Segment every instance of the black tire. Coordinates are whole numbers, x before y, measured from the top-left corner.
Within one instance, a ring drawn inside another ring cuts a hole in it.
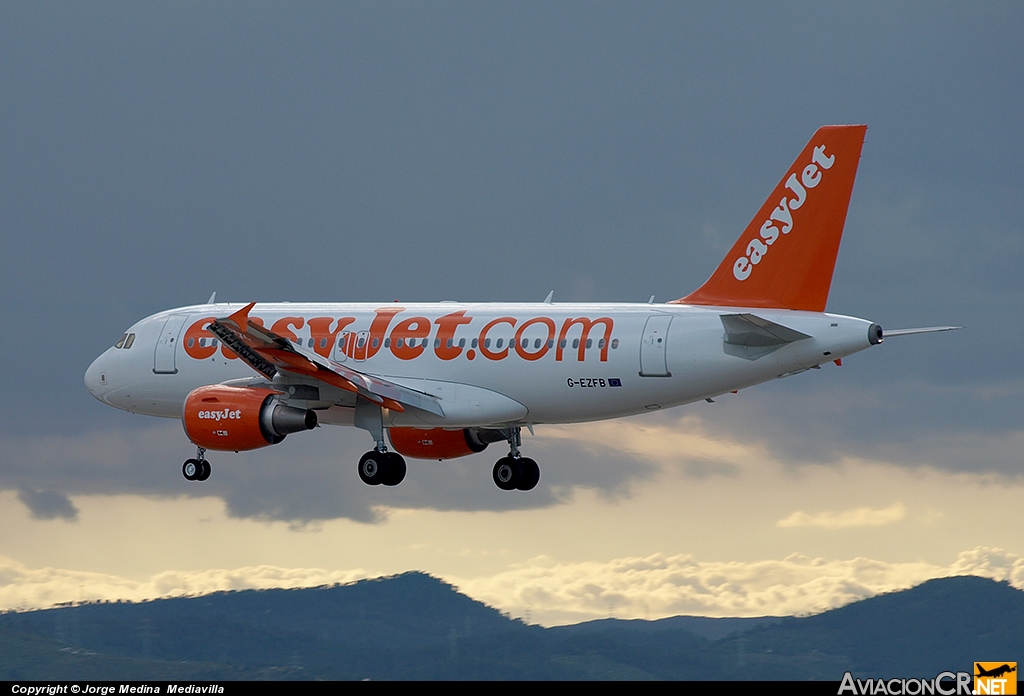
[[[189,459],[184,462],[182,469],[182,473],[185,479],[189,481],[196,481],[202,470],[199,460],[195,459]]]
[[[358,470],[361,480],[368,485],[379,485],[385,480],[388,469],[388,457],[386,453],[382,453],[374,450],[366,453],[361,457]]]
[[[399,454],[395,452],[387,452],[387,465],[385,475],[382,482],[384,486],[397,486],[403,481],[407,472],[407,466],[403,457]]]
[[[494,466],[492,471],[492,475],[494,482],[500,489],[507,491],[516,489],[518,483],[522,476],[520,460],[509,456],[498,460]]]
[[[517,489],[525,491],[531,490],[536,486],[540,479],[540,469],[537,463],[531,458],[523,458],[520,460],[521,472],[521,477],[517,485]]]
[[[211,474],[212,468],[209,462],[205,459],[200,461],[200,472],[195,479],[200,482],[205,481],[209,478]]]

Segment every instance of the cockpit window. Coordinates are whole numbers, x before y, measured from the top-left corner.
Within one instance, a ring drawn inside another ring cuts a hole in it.
[[[125,349],[130,349],[135,339],[136,335],[135,333],[129,333],[123,347]]]
[[[115,349],[121,349],[123,346],[128,336],[127,332],[120,337],[120,338],[115,345]]]

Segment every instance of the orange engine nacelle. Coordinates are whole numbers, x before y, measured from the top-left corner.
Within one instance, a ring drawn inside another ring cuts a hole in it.
[[[277,402],[278,392],[268,389],[212,385],[194,389],[186,399],[183,412],[183,426],[190,440],[200,447],[213,450],[234,451],[250,450],[281,442],[287,434],[311,429],[318,425],[315,411],[290,407]]]
[[[393,448],[403,455],[414,458],[443,460],[464,456],[482,451],[487,447],[488,441],[480,437],[476,429],[446,430],[441,428],[429,429],[405,428],[390,428],[388,432]]]

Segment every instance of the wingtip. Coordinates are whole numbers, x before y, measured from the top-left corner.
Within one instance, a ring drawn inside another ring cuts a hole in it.
[[[226,320],[233,322],[240,330],[244,331],[248,325],[248,316],[251,309],[255,306],[256,302],[252,302],[229,316]]]

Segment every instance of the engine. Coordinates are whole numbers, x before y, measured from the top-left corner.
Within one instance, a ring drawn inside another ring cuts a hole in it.
[[[481,452],[491,443],[506,439],[499,431],[474,428],[469,428],[458,430],[402,428],[390,428],[388,432],[393,448],[403,455],[414,458],[444,460]]]
[[[183,426],[190,440],[200,447],[213,450],[234,451],[250,450],[281,442],[287,434],[312,429],[318,424],[315,411],[290,407],[279,402],[279,392],[268,389],[211,385],[194,389],[186,399],[183,414]]]

